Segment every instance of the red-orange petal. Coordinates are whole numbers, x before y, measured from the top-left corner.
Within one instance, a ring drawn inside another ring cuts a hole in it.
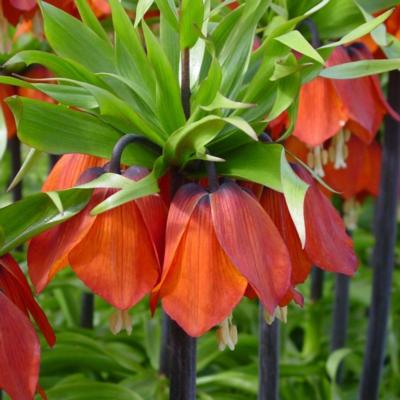
[[[214,228],[219,242],[232,262],[249,282],[257,293],[265,308],[272,314],[290,286],[291,265],[288,251],[277,229],[268,215],[257,201],[249,194],[243,190],[235,183],[224,183],[219,189],[210,195]]]
[[[74,186],[81,175],[85,171],[89,168],[103,166],[106,162],[106,160],[93,156],[82,154],[66,154],[61,157],[55,165],[46,180],[42,188],[43,192],[68,189]]]
[[[105,198],[106,190],[96,190],[93,195],[91,200],[84,210],[69,220],[33,238],[29,244],[27,258],[29,276],[38,293],[42,291],[56,274],[60,270],[68,265],[68,255],[75,246],[82,241],[91,228],[95,221],[96,217],[91,216],[90,212],[92,208]]]
[[[305,281],[311,270],[311,263],[303,249],[296,229],[291,217],[283,194],[277,192],[270,189],[265,188],[259,202],[266,211],[278,229],[288,249],[292,265],[291,280],[292,285],[295,286]]]
[[[357,269],[358,263],[353,247],[353,242],[346,232],[344,224],[339,214],[328,199],[321,193],[318,187],[309,174],[302,168],[296,165],[296,171],[299,176],[310,185],[305,198],[305,208],[304,212],[306,224],[306,243],[305,250],[309,258],[313,263],[321,268],[331,272],[341,273],[347,275],[353,275]]]
[[[0,362],[2,366],[0,369],[0,388],[2,388],[9,394],[11,398],[21,400],[32,400],[36,390],[38,380],[40,356],[40,346],[38,338],[34,329],[31,323],[24,313],[15,305],[0,291],[0,312],[1,316],[0,321]]]
[[[324,167],[325,175],[324,180],[329,186],[340,194],[344,199],[349,199],[362,192],[367,184],[367,181],[370,179],[369,172],[370,174],[367,151],[368,146],[357,137],[353,135],[347,143],[348,149],[348,156],[346,160],[347,168],[335,169],[334,165],[331,161]]]
[[[331,81],[324,78],[318,77],[302,86],[300,93],[298,116],[296,122],[293,135],[305,143],[311,146],[315,146],[319,145],[339,132],[348,119],[348,114]]]
[[[90,229],[71,251],[68,257],[71,266],[80,279],[97,294],[102,297],[116,308],[123,310],[130,308],[135,304],[146,294],[150,292],[158,280],[160,268],[150,235],[137,205],[133,201],[97,216]]]
[[[229,316],[243,296],[247,286],[247,281],[235,268],[221,247],[214,232],[209,197],[204,195],[200,200],[192,212],[190,203],[186,203],[190,216],[184,227],[185,229],[174,252],[174,257],[168,274],[161,287],[160,293],[164,310],[173,319],[191,336],[200,336]],[[172,229],[172,231],[179,233],[180,229]],[[168,223],[173,224],[170,218]],[[185,208],[180,211],[185,213]]]
[[[7,104],[3,101],[7,98],[16,94],[16,89],[13,87],[8,85],[0,84],[0,104],[1,108],[0,112],[3,112],[4,117],[7,130],[7,136],[9,139],[14,136],[16,131],[16,127],[13,115]]]

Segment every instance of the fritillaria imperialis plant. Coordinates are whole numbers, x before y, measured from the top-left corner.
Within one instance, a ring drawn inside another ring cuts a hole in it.
[[[270,3],[262,0],[247,1],[231,9],[202,0],[183,0],[178,7],[172,1],[156,0],[160,15],[158,24],[149,25],[143,17],[148,9],[140,3],[133,23],[118,0],[110,0],[113,33],[106,32],[86,0],[76,0],[81,21],[47,2],[40,2],[45,37],[55,54],[37,50],[24,50],[10,57],[3,67],[8,76],[0,76],[0,83],[40,91],[54,102],[14,95],[6,100],[14,115],[19,139],[32,148],[31,157],[40,152],[63,155],[45,182],[43,191],[0,210],[1,237],[0,254],[4,254],[29,240],[28,271],[37,292],[41,292],[60,269],[70,266],[87,287],[117,309],[109,324],[113,331],[130,330],[129,309],[146,295],[150,295],[153,311],[160,299],[169,320],[171,359],[171,398],[194,398],[194,340],[188,337],[198,337],[219,324],[220,345],[233,347],[238,336],[231,318],[232,311],[244,296],[258,297],[268,317],[285,314],[280,310],[293,300],[302,305],[302,296],[295,287],[307,278],[312,262],[329,271],[353,275],[358,267],[351,240],[338,213],[320,190],[311,170],[288,162],[282,141],[291,134],[295,125],[301,86],[319,76],[335,79],[354,78],[399,67],[399,61],[358,61],[336,66],[327,61],[333,48],[343,52],[342,47],[374,29],[389,16],[389,12],[369,21],[337,42],[315,49],[295,27],[328,3],[323,1],[299,16],[285,21],[271,14]],[[271,142],[264,128],[284,112],[288,114],[288,125],[279,142]],[[52,73],[52,77],[21,78],[12,75],[32,64],[40,64]],[[37,381],[36,368],[27,378]],[[269,27],[258,32],[261,20]],[[348,120],[357,120],[349,113]]]

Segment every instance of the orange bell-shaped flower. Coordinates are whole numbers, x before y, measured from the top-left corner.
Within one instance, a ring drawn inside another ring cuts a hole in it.
[[[358,264],[351,238],[347,235],[344,224],[340,216],[331,203],[320,191],[317,184],[303,168],[295,166],[296,173],[310,186],[307,192],[304,205],[304,215],[306,227],[306,238],[305,249],[302,248],[300,240],[286,204],[283,194],[277,192],[270,189],[265,188],[259,202],[271,217],[287,245],[291,259],[292,267],[291,283],[293,287],[305,281],[311,270],[313,264],[327,271],[339,273],[352,276],[355,272]]]
[[[166,239],[166,251],[161,282],[156,289],[157,294],[161,297],[164,310],[173,319],[191,336],[199,336],[227,318],[243,296],[249,283],[255,291],[266,309],[272,313],[286,293],[290,284],[290,258],[286,247],[276,227],[254,197],[234,183],[230,182],[222,185],[214,193],[208,193],[198,184],[188,184],[179,189],[171,204],[168,216]]]
[[[143,296],[151,291],[159,279],[163,247],[166,216],[166,207],[158,194],[140,198],[97,216],[90,216],[91,209],[100,202],[115,192],[116,190],[96,189],[90,202],[83,211],[64,223],[51,229],[32,239],[28,251],[28,266],[31,279],[37,291],[41,291],[61,268],[70,265],[77,275],[88,287],[115,307],[121,310],[128,309],[138,302]],[[146,170],[132,167],[124,172],[124,176],[134,180],[139,180],[147,174]],[[98,167],[85,173],[80,182],[91,180],[103,172]],[[85,163],[94,161],[80,156],[80,165],[76,164],[79,170]],[[52,180],[60,173],[64,185],[66,179],[62,176],[60,168],[57,164]],[[60,165],[68,165],[74,155],[67,159],[63,158]],[[45,184],[44,188],[48,189],[50,185]],[[64,174],[69,174],[68,169]],[[56,186],[53,181],[52,186]]]

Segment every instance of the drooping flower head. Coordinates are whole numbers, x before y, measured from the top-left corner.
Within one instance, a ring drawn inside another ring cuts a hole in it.
[[[290,284],[290,272],[291,266],[288,251],[277,229],[268,215],[253,196],[233,182],[226,182],[211,194],[197,184],[187,184],[179,189],[171,204],[168,216],[166,239],[166,250],[161,282],[156,289],[166,313],[180,325],[189,335],[200,336],[214,326],[227,319],[244,294],[249,283],[255,291],[266,309],[272,313],[286,293]]]
[[[96,188],[87,207],[77,215],[66,222],[39,235],[31,241],[28,251],[28,268],[33,284],[38,292],[42,291],[60,269],[70,265],[79,278],[95,293],[102,297],[117,309],[127,310],[135,304],[146,294],[150,292],[159,279],[163,248],[166,213],[165,205],[159,195],[146,196],[113,209],[97,216],[90,216],[91,209],[116,191]],[[85,167],[101,162],[100,159],[79,155],[68,155],[60,159],[44,186],[44,190],[53,190],[68,185],[72,176]],[[148,172],[142,168],[132,167],[123,172],[124,176],[135,181],[143,178]],[[105,171],[100,168],[94,168],[86,171],[81,177],[79,183],[83,183],[94,179]],[[72,165],[72,170],[63,169]]]

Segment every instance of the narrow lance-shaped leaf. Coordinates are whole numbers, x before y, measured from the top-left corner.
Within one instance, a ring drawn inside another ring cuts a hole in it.
[[[390,71],[400,68],[400,58],[395,59],[375,60],[356,61],[333,66],[322,70],[319,75],[326,78],[335,79],[349,79],[362,77],[371,75],[378,74]]]
[[[307,56],[320,63],[320,64],[324,64],[324,60],[321,56],[302,35],[299,31],[295,30],[287,33],[283,35],[276,37],[275,39],[291,49],[295,50],[302,54]]]
[[[17,69],[34,64],[40,64],[47,68],[57,76],[71,79],[84,81],[100,87],[107,88],[107,85],[96,75],[80,64],[72,60],[61,57],[51,53],[34,50],[26,50],[18,53],[9,59],[3,66],[7,70],[11,72],[15,69]]]
[[[100,37],[108,42],[109,38],[101,23],[99,21],[86,0],[75,0],[76,5],[78,9],[80,15],[84,23],[94,32]]]
[[[44,25],[46,37],[55,52],[67,58],[69,58],[83,65],[90,70],[96,72],[114,72],[115,68],[113,58],[113,51],[110,43],[101,38],[82,22],[48,3],[42,2],[41,7],[44,19]]]
[[[151,107],[154,106],[155,98],[155,90],[154,77],[149,60],[146,55],[138,34],[134,28],[130,19],[123,8],[120,2],[116,0],[111,0],[112,15],[115,32],[115,50],[116,62],[118,70],[122,76],[130,80],[131,86],[135,88],[135,92]]]
[[[169,133],[173,132],[185,123],[185,118],[181,102],[178,78],[172,69],[168,59],[162,49],[157,39],[147,26],[143,21],[143,27],[147,50],[150,61],[154,69],[157,81],[157,97],[156,95],[158,115],[162,123],[165,130]]]
[[[393,13],[393,9],[387,11],[384,13],[373,19],[368,21],[347,34],[340,40],[336,42],[330,43],[321,47],[321,49],[324,48],[336,47],[342,45],[352,42],[366,35],[375,29],[381,24]]]

